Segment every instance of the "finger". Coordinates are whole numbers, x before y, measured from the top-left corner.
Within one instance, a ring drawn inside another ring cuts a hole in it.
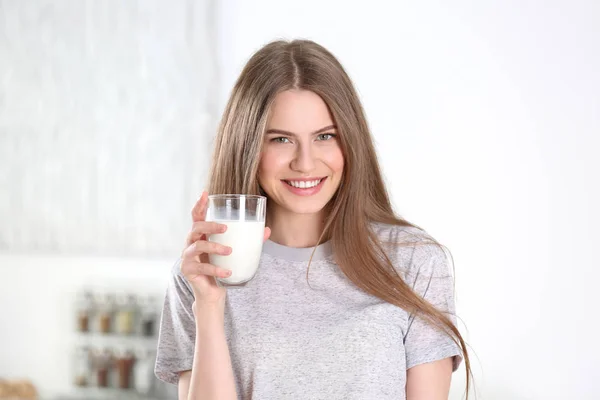
[[[202,240],[200,240],[193,243],[184,250],[181,257],[185,260],[193,259],[195,257],[201,254],[229,255],[232,251],[231,247],[225,246],[218,243],[213,242],[209,242]]]
[[[271,234],[271,229],[268,227],[266,227],[264,231],[264,235],[263,242],[267,241],[269,238]]]
[[[214,222],[202,221],[198,221],[193,223],[192,229],[188,236],[186,241],[188,246],[197,241],[202,240],[204,235],[211,234],[217,234],[224,233],[227,229],[227,225]]]
[[[200,197],[194,206],[192,210],[192,218],[193,222],[199,221],[203,221],[205,219],[208,200],[208,193],[205,191],[203,191]]]
[[[230,270],[218,267],[208,263],[190,262],[182,263],[181,270],[184,277],[189,278],[193,278],[197,276],[202,275],[224,278],[231,276],[232,272]]]
[[[191,211],[191,216],[193,221],[195,221],[197,218],[202,205],[203,198],[204,192],[203,192],[199,198],[198,198]]]

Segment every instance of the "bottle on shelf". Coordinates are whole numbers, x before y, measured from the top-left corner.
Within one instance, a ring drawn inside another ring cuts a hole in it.
[[[91,357],[90,348],[87,346],[78,346],[75,351],[74,376],[74,383],[76,386],[83,387],[87,386],[91,383],[89,381],[91,369]]]
[[[93,297],[92,293],[88,291],[85,291],[78,294],[76,303],[77,315],[77,330],[80,332],[89,332],[90,328],[90,321],[92,317],[93,307]]]
[[[135,358],[133,352],[128,349],[119,349],[115,354],[115,365],[118,376],[118,387],[121,389],[130,389],[131,387],[133,368],[135,362]]]
[[[95,349],[93,357],[93,368],[96,378],[96,386],[102,388],[106,388],[110,386],[109,381],[109,375],[111,368],[113,364],[113,352],[108,348],[104,348],[102,349]]]
[[[114,309],[114,295],[107,293],[97,293],[98,312],[97,314],[99,331],[104,334],[112,333],[112,320]]]
[[[147,337],[151,337],[155,335],[156,322],[158,317],[155,298],[151,296],[144,296],[139,299],[140,313],[140,320],[139,318],[140,325],[140,329],[141,335]]]
[[[141,348],[136,350],[136,362],[134,368],[134,376],[135,390],[139,393],[147,396],[152,394],[153,390],[153,384],[155,380],[154,371],[154,365],[155,357],[154,350],[146,348]]]
[[[125,335],[130,335],[134,333],[135,312],[137,307],[136,297],[131,294],[120,294],[117,298],[116,324],[115,328],[117,333]]]

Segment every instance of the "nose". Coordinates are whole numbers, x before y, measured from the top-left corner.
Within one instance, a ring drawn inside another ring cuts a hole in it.
[[[306,143],[298,146],[296,150],[295,155],[292,161],[290,166],[292,170],[305,174],[308,174],[314,170],[316,165],[314,156],[314,149],[312,149],[310,143]]]

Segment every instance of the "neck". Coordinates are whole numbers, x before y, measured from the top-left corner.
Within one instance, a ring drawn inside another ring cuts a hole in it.
[[[271,229],[270,241],[289,247],[302,248],[312,247],[316,246],[319,239],[324,228],[325,222],[324,212],[313,214],[297,214],[276,208],[267,211],[267,224]]]

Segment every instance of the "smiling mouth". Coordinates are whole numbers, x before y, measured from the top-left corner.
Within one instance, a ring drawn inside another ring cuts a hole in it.
[[[307,189],[315,187],[319,185],[325,178],[316,178],[318,179],[310,180],[304,180],[300,181],[296,180],[282,180],[290,186],[300,189]]]

